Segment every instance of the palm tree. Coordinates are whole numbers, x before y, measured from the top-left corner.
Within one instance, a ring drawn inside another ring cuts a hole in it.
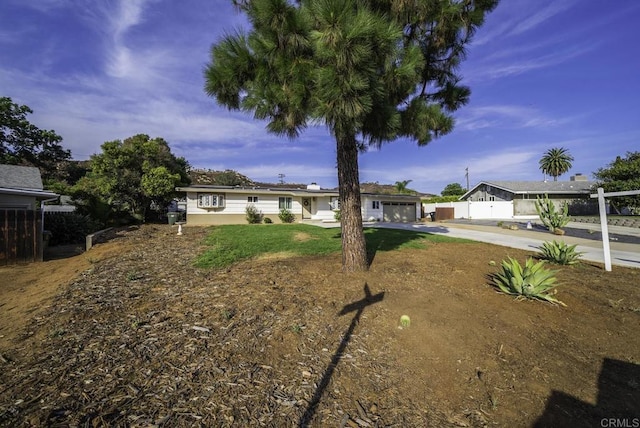
[[[557,177],[567,172],[572,166],[573,157],[569,154],[567,150],[563,148],[552,148],[546,152],[539,162],[540,168],[543,173],[554,177],[554,181],[557,181]]]
[[[211,63],[205,69],[205,91],[228,108],[252,113],[256,119],[268,121],[267,128],[270,132],[294,138],[310,124],[326,126],[336,142],[338,185],[341,210],[342,262],[344,271],[366,270],[368,266],[362,222],[358,161],[359,152],[402,138],[411,138],[421,146],[453,130],[452,112],[469,101],[470,89],[462,84],[455,70],[465,55],[465,48],[487,13],[497,6],[498,0],[468,1],[403,2],[352,0],[232,0],[238,9],[247,14],[251,27],[250,31],[229,34],[211,48]]]
[[[401,181],[396,181],[395,184],[396,191],[399,193],[412,193],[413,191],[407,188],[408,184],[413,181],[411,180],[405,180]]]

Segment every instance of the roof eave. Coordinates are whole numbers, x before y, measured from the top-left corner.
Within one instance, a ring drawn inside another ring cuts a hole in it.
[[[8,194],[12,195],[25,196],[36,197],[36,199],[45,199],[56,198],[61,196],[55,193],[43,190],[42,191],[38,190],[21,189],[5,188],[0,188],[0,194]]]

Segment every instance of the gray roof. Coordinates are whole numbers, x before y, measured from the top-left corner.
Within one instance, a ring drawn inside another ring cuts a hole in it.
[[[338,189],[301,189],[273,188],[246,186],[230,186],[208,185],[191,185],[184,187],[176,187],[176,191],[183,192],[211,192],[216,191],[233,194],[249,194],[253,193],[258,194],[283,194],[297,196],[339,196]],[[386,194],[365,192],[361,192],[361,195],[377,197],[382,200],[401,200],[405,201],[409,200],[418,202],[420,199],[417,195],[397,194]]]
[[[589,181],[490,181],[484,181],[483,183],[516,193],[586,193],[590,192],[590,188],[596,183]]]
[[[579,180],[577,181],[481,181],[458,199],[463,201],[480,186],[483,185],[492,186],[514,194],[533,194],[537,195],[548,194],[591,194],[591,188],[596,182]]]
[[[35,167],[31,167],[11,165],[0,164],[0,188],[39,190],[43,190],[43,185],[39,169]]]

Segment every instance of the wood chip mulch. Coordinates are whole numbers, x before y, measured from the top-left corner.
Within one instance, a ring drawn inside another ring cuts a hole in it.
[[[65,288],[43,315],[35,318],[13,351],[0,356],[0,426],[59,426],[82,427],[115,426],[146,427],[279,426],[334,426],[367,427],[424,425],[425,412],[396,394],[390,359],[386,356],[386,347],[375,343],[375,334],[351,315],[337,316],[344,303],[362,298],[362,283],[357,281],[336,288],[331,275],[339,266],[339,256],[327,259],[323,270],[301,276],[302,261],[291,259],[245,262],[225,270],[201,270],[192,266],[208,230],[204,228],[185,228],[185,234],[177,237],[175,226],[149,225],[129,230],[112,230],[106,245],[122,244],[123,252],[96,262]],[[372,307],[362,311],[362,319],[376,316],[382,310]],[[431,423],[441,417],[431,414]]]

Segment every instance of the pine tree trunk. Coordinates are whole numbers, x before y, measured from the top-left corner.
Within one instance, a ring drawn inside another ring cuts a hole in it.
[[[361,198],[359,181],[358,152],[355,136],[337,137],[337,161],[341,223],[342,251],[342,263],[343,271],[350,272],[368,270],[368,265],[366,247],[363,230],[361,207]]]

